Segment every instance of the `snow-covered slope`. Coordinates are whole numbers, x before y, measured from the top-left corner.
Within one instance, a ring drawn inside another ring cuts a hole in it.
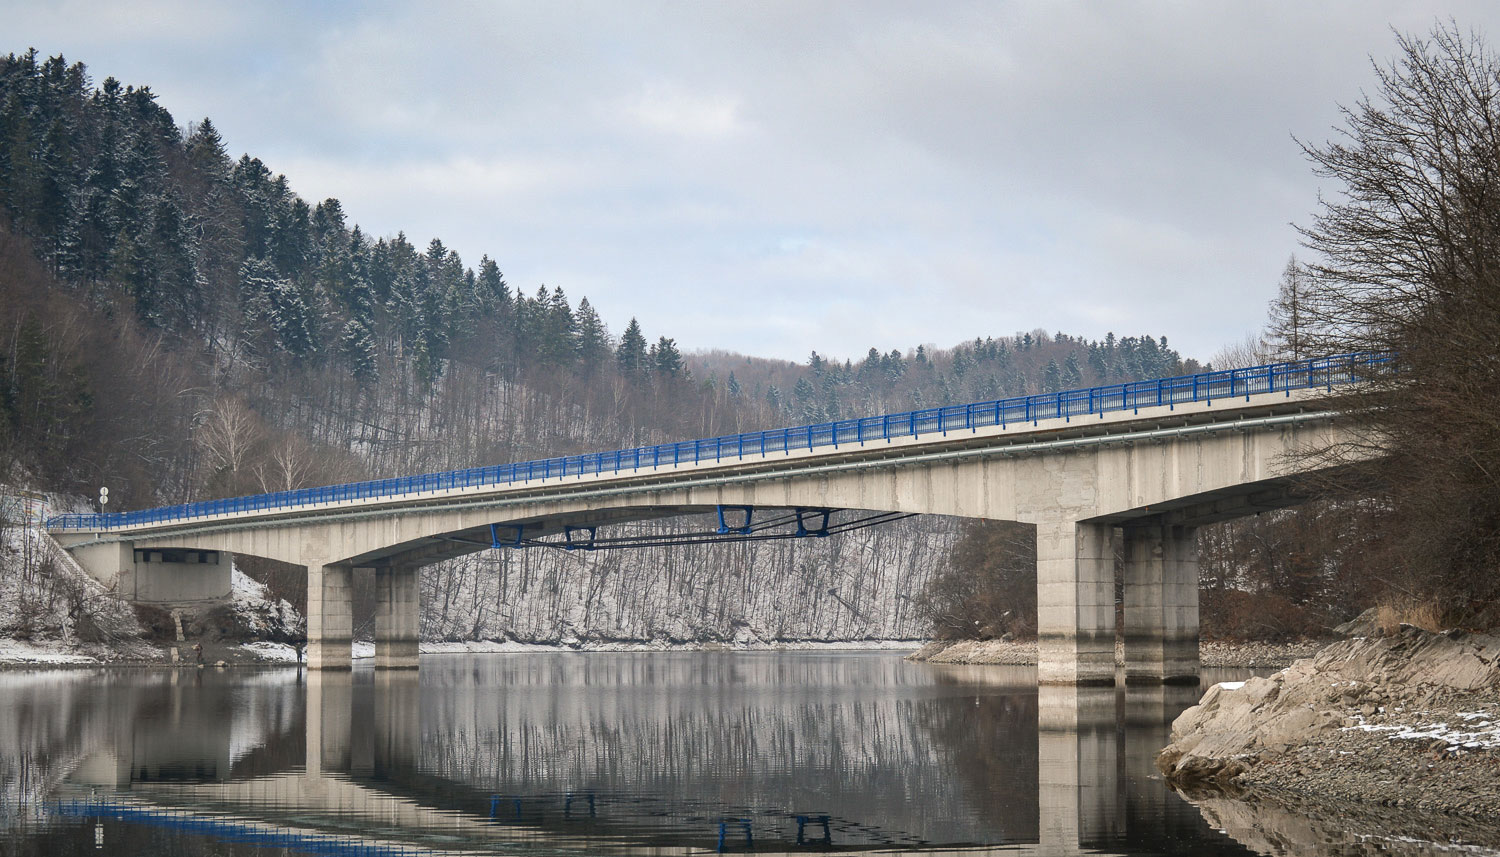
[[[538,549],[486,551],[422,571],[422,634],[428,640],[509,639],[548,643],[604,641],[710,641],[746,643],[776,640],[834,641],[916,639],[928,636],[930,624],[915,602],[958,534],[953,520],[924,516],[829,538],[588,553]]]

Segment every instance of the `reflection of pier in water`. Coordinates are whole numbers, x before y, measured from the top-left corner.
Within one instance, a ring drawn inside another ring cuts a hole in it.
[[[754,712],[709,729],[708,742],[749,730],[763,746],[809,748],[817,734],[847,745],[861,728],[873,732],[866,745],[835,748],[854,756],[894,746],[884,765],[846,770],[849,781],[795,794],[773,772],[754,771],[759,789],[736,794],[723,783],[678,782],[676,789],[641,778],[639,767],[670,748],[690,755],[695,748],[659,735],[643,744],[627,711],[600,711],[586,680],[562,693],[535,693],[555,677],[496,685],[477,673],[471,685],[430,693],[411,672],[311,674],[301,689],[306,715],[283,732],[265,731],[259,749],[236,748],[233,722],[202,720],[160,736],[133,736],[112,766],[88,764],[75,771],[71,797],[86,798],[81,786],[101,786],[71,812],[185,829],[242,842],[257,829],[269,836],[354,837],[361,843],[461,852],[570,851],[669,855],[725,850],[746,852],[746,823],[756,852],[860,853],[869,851],[1061,854],[1129,846],[1171,849],[1171,830],[1182,825],[1203,836],[1199,813],[1144,777],[1171,717],[1196,694],[1169,687],[1116,689],[1036,686],[1021,676],[1013,691],[973,699],[981,714],[967,720],[937,717],[965,705],[924,706],[920,698],[889,699],[852,715],[809,701],[809,723],[759,722]],[[923,729],[957,761],[974,753],[985,729],[1016,730],[1037,727],[1037,756],[967,761],[991,766],[978,771],[956,764],[946,775],[959,783],[934,794],[879,775],[903,769],[901,729]],[[942,801],[963,799],[1015,803],[992,807],[997,826],[947,838],[923,818],[940,814]],[[676,775],[694,762],[685,756],[655,762]],[[1013,792],[989,792],[994,777],[1008,775]],[[1032,769],[1040,786],[1040,803],[1028,799]],[[695,711],[737,708],[738,696]],[[672,724],[654,709],[636,720]],[[834,718],[827,731],[808,726],[818,716]],[[648,699],[648,707],[672,709],[672,699]],[[884,793],[895,794],[904,812],[880,801]],[[704,684],[704,693],[724,694],[723,685]],[[558,783],[577,780],[577,789],[558,792]],[[173,742],[188,730],[196,734],[191,742]],[[300,749],[300,765],[285,764]]]

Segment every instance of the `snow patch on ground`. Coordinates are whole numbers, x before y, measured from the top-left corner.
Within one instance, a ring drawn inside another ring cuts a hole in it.
[[[0,663],[23,664],[96,664],[100,662],[97,658],[78,652],[74,646],[58,641],[46,641],[34,642],[0,638]]]
[[[1500,749],[1500,725],[1496,721],[1500,716],[1500,711],[1458,712],[1455,717],[1461,723],[1429,722],[1414,722],[1379,724],[1368,723],[1362,715],[1354,715],[1355,724],[1343,727],[1344,731],[1360,731],[1386,734],[1391,741],[1413,741],[1444,742],[1447,752],[1486,749]],[[1408,715],[1418,721],[1427,719],[1419,713],[1414,712]]]
[[[1245,685],[1245,681],[1230,681],[1226,682],[1219,682],[1216,686],[1225,691],[1233,691],[1241,689]]]
[[[268,592],[267,587],[242,572],[237,565],[231,567],[232,596],[235,600],[256,601],[263,601],[268,600]]]
[[[41,664],[86,664],[122,658],[153,657],[156,650],[140,642],[140,629],[133,611],[83,572],[74,561],[43,529],[45,519],[60,505],[69,509],[69,504],[59,498],[0,486],[0,635],[5,646],[0,649],[0,663]]]
[[[291,644],[263,641],[258,641],[249,643],[241,644],[240,649],[263,661],[278,663],[296,663],[298,659],[294,648]]]
[[[228,605],[240,627],[250,634],[262,637],[289,639],[301,636],[304,632],[304,620],[292,605],[284,599],[272,601],[267,587],[245,574],[236,566],[231,567],[231,599]]]

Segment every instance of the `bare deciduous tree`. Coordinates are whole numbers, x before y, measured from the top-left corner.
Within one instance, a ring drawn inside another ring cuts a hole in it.
[[[1295,256],[1288,260],[1279,283],[1277,297],[1272,301],[1264,345],[1274,359],[1287,360],[1299,360],[1312,356],[1305,342],[1309,320],[1306,304],[1308,287],[1307,276]]]
[[[200,413],[193,437],[214,482],[222,482],[232,486],[249,461],[256,447],[264,437],[264,428],[258,416],[238,397],[223,397],[215,400]]]
[[[1306,347],[1322,353],[1368,350],[1393,351],[1396,371],[1372,379],[1359,404],[1369,430],[1359,448],[1324,450],[1333,460],[1376,455],[1386,514],[1374,524],[1389,530],[1389,551],[1378,570],[1391,589],[1441,605],[1455,622],[1493,623],[1494,599],[1500,592],[1500,331],[1500,63],[1477,35],[1466,35],[1449,23],[1424,38],[1398,37],[1399,58],[1379,68],[1376,93],[1345,109],[1341,137],[1324,145],[1303,145],[1318,174],[1342,185],[1341,195],[1325,199],[1316,220],[1301,230],[1305,245],[1318,255],[1305,269]]]

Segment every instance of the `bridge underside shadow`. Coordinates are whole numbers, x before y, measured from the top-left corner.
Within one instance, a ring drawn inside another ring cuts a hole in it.
[[[1116,638],[1122,639],[1127,683],[1197,683],[1199,665],[1198,527],[1295,506],[1311,496],[1301,477],[1279,477],[1209,491],[1076,522],[1061,521],[1036,523],[1039,608],[1044,682],[1112,684],[1115,678]],[[416,666],[417,574],[421,565],[487,550],[541,547],[586,551],[620,546],[597,531],[649,522],[707,516],[710,528],[693,532],[709,541],[738,539],[741,527],[725,530],[722,506],[681,506],[577,512],[516,520],[418,539],[353,559],[347,568],[374,568],[377,589],[376,644],[378,667]],[[800,524],[804,508],[735,507],[729,521],[748,530],[768,520],[784,525]],[[324,615],[340,606],[343,571],[323,568]],[[835,509],[854,523],[906,514]],[[1115,592],[1117,575],[1123,578],[1122,628],[1116,629]],[[1044,670],[1049,661],[1064,665],[1060,675]],[[669,535],[649,544],[671,544]],[[768,537],[796,537],[791,531]],[[711,528],[717,511],[720,528]],[[587,529],[587,537],[572,534]]]

